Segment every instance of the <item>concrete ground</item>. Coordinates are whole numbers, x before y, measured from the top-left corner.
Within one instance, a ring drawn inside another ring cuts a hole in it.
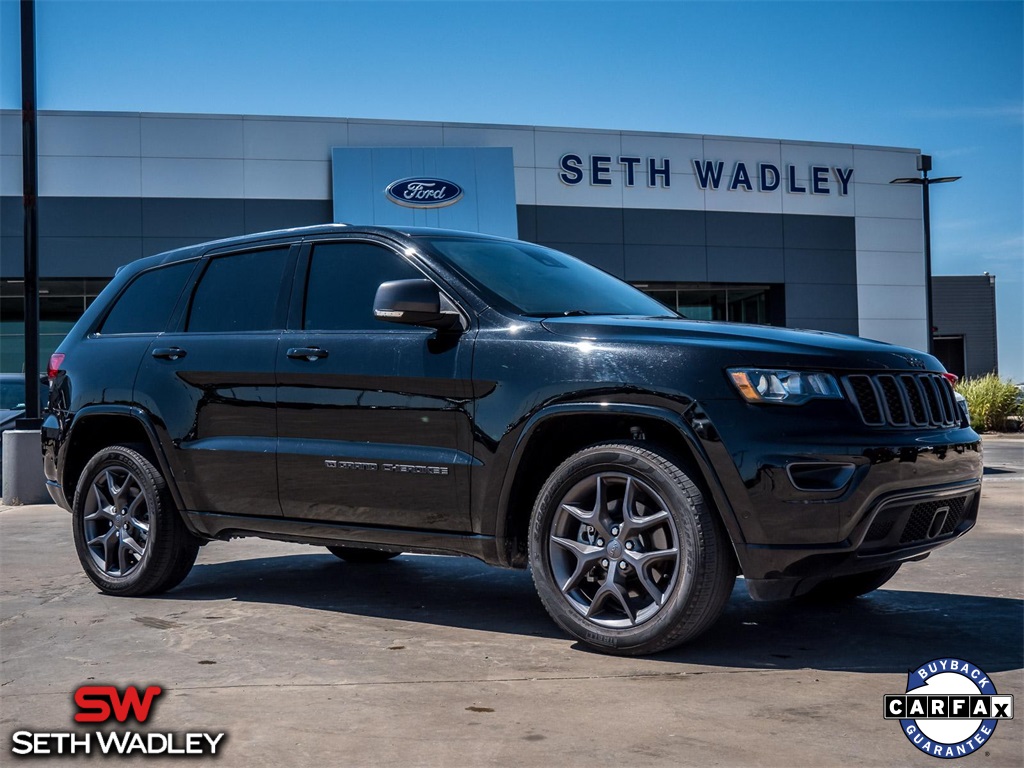
[[[921,563],[907,565],[884,589],[844,607],[753,603],[739,581],[725,614],[713,630],[687,646],[653,658],[625,659],[592,654],[561,635],[542,610],[527,572],[500,571],[467,559],[406,556],[380,566],[351,566],[316,548],[254,540],[209,544],[184,585],[158,598],[120,599],[101,595],[81,573],[71,540],[70,515],[52,506],[4,507],[0,519],[0,763],[8,762],[15,730],[68,731],[72,726],[74,690],[89,683],[164,687],[145,730],[227,732],[219,760],[224,766],[373,765],[483,766],[682,765],[721,766],[938,765],[909,744],[895,721],[882,720],[882,697],[904,691],[908,670],[936,657],[962,657],[988,672],[1000,693],[1014,693],[1017,707],[1024,706],[1024,439],[987,438],[982,513],[975,531]],[[969,764],[1001,767],[1024,765],[1024,715],[1002,723]]]

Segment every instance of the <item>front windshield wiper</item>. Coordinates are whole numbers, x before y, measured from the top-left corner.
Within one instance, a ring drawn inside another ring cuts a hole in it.
[[[582,309],[573,309],[571,310],[559,311],[539,312],[523,313],[523,316],[544,318],[557,317],[584,316],[588,315],[601,314]]]
[[[684,315],[671,313],[658,315],[638,314],[623,312],[601,312],[578,309],[573,310],[541,312],[521,313],[524,317],[550,318],[555,317],[587,316],[606,315],[628,317],[636,317],[668,319],[686,319]]]

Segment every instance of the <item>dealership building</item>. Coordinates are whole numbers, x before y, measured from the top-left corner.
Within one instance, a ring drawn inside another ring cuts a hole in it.
[[[246,233],[334,221],[455,228],[523,238],[566,251],[632,283],[688,317],[770,324],[855,334],[921,349],[928,346],[921,188],[889,183],[897,177],[917,176],[915,149],[697,135],[519,126],[255,116],[76,112],[41,112],[38,119],[41,321],[43,361],[119,266],[142,256],[197,242]],[[23,357],[21,114],[15,110],[0,112],[0,334],[0,371],[21,371]],[[412,207],[394,191],[411,178],[437,198],[433,207]]]

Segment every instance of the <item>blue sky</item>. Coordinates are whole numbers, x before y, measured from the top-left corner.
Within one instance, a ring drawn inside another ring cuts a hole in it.
[[[1001,374],[1024,381],[1024,2],[742,2],[371,2],[165,2],[161,0],[109,2],[38,0],[39,107],[46,109],[269,114],[488,122],[714,134],[916,147],[934,156],[935,175],[962,175],[962,181],[933,189],[933,257],[935,274],[996,274]],[[0,107],[19,107],[18,3],[0,0]]]

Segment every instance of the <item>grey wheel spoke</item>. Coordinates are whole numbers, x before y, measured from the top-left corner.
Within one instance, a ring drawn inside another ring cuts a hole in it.
[[[559,508],[563,509],[584,525],[592,526],[601,536],[607,539],[611,536],[607,524],[607,490],[602,476],[596,476],[593,490],[595,495],[593,508],[589,510],[581,509],[578,504],[563,501]]]
[[[563,503],[560,507],[572,516],[585,525],[590,525],[594,524],[595,515],[594,511],[588,511],[582,510],[577,506]]]
[[[622,504],[623,524],[626,524],[629,520],[633,519],[633,514],[636,502],[636,485],[633,477],[627,477],[623,497]]]
[[[107,507],[97,506],[96,510],[86,515],[83,519],[87,521],[103,520],[112,521],[115,515],[111,508]]]
[[[598,475],[596,479],[595,500],[594,514],[596,518],[601,519],[602,513],[606,511],[606,489],[603,475]]]
[[[127,482],[127,478],[119,488],[116,483],[112,469],[106,469],[103,474],[105,480],[108,493],[114,504],[117,508],[121,506],[120,499],[124,486]]]
[[[115,528],[111,528],[106,535],[102,537],[104,570],[110,571],[114,564],[114,554],[118,543],[117,531]]]
[[[649,571],[649,566],[655,562],[667,560],[677,560],[678,552],[677,548],[668,548],[668,549],[645,552],[626,551],[623,557],[632,565],[638,580],[658,606],[664,603],[665,594],[652,580]],[[673,562],[673,570],[678,566]]]
[[[569,539],[557,537],[551,537],[551,542],[567,550],[576,557],[576,565],[573,571],[560,586],[562,592],[566,593],[575,588],[581,578],[589,572],[600,561],[604,554],[605,549]]]
[[[113,504],[100,488],[95,481],[90,487],[90,495],[96,506],[96,510],[85,517],[84,520],[107,519],[112,519],[114,515]]]
[[[139,519],[138,515],[141,510],[144,514],[147,510],[144,493],[140,493],[132,502],[128,508],[127,513],[129,524],[144,533],[149,533],[149,522]]]
[[[656,604],[661,605],[664,603],[665,595],[658,587],[651,578],[649,573],[645,570],[636,570],[636,575],[638,580]]]
[[[630,624],[636,624],[636,615],[629,603],[627,596],[623,592],[622,587],[616,582],[614,572],[610,572],[595,594],[587,614],[588,618],[592,617],[602,609],[609,600],[617,602],[629,619]]]
[[[126,574],[130,566],[129,567],[128,555],[131,550],[126,541],[123,537],[119,538],[118,553],[118,564],[121,576],[122,575]]]
[[[139,544],[132,536],[125,534],[121,540],[121,545],[123,549],[127,549],[134,553],[139,559],[144,555],[144,547]]]
[[[676,559],[678,554],[678,548],[670,548],[646,552],[628,551],[624,552],[624,559],[628,560],[638,571],[646,569],[652,562],[669,559]]]
[[[670,515],[667,511],[662,510],[650,515],[642,516],[637,516],[633,508],[624,506],[622,527],[623,531],[621,535],[624,537],[629,537],[670,521]]]
[[[112,528],[105,532],[87,541],[87,546],[92,547],[101,544],[105,547],[108,541],[111,537],[116,535],[116,530]]]

